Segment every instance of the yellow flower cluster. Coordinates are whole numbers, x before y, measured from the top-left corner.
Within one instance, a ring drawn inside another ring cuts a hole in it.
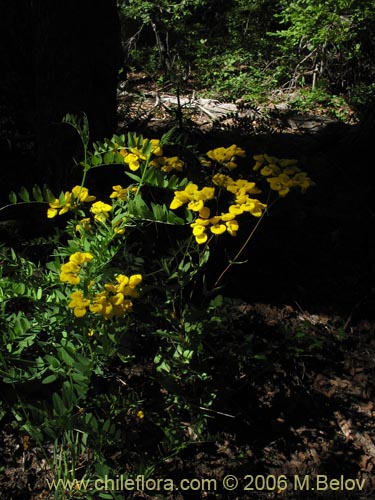
[[[122,317],[132,311],[133,305],[131,298],[138,298],[139,294],[136,288],[142,281],[142,276],[139,274],[133,275],[129,277],[125,275],[121,274],[116,277],[116,284],[108,283],[104,285],[105,290],[96,294],[91,300],[85,297],[82,291],[78,290],[71,294],[71,300],[68,307],[73,309],[73,312],[76,317],[82,317],[86,315],[88,308],[92,313],[100,315],[105,319],[111,319],[114,317]]]
[[[110,196],[111,199],[117,199],[124,201],[128,200],[129,192],[136,192],[138,188],[134,186],[128,188],[124,188],[120,185],[115,185],[117,186],[112,186],[113,191]]]
[[[104,222],[108,219],[109,215],[109,212],[112,211],[113,207],[112,206],[101,201],[98,201],[93,204],[90,210],[94,215],[94,219],[98,222]]]
[[[199,190],[197,185],[193,183],[189,183],[183,191],[175,191],[174,198],[169,206],[172,210],[180,207],[187,203],[190,210],[198,212],[204,208],[204,203],[206,200],[210,200],[214,198],[215,188],[211,187],[205,187]]]
[[[246,152],[235,144],[227,148],[221,147],[211,150],[206,153],[206,156],[215,162],[229,169],[233,169],[237,167],[237,162],[236,164],[237,157],[246,157]],[[202,160],[202,164],[205,166],[211,166],[211,161]]]
[[[228,176],[218,173],[213,176],[213,183],[224,188],[229,192],[235,195],[235,203],[229,206],[229,214],[238,215],[248,212],[255,217],[259,217],[262,215],[262,211],[267,208],[266,204],[261,203],[258,199],[252,198],[248,195],[258,194],[262,191],[258,188],[257,189],[255,182],[250,182],[244,179],[239,179],[235,180]]]
[[[119,153],[124,157],[124,163],[128,165],[130,170],[136,171],[140,168],[141,162],[147,160],[146,156],[138,147],[133,147],[128,150],[124,148],[119,149]],[[160,140],[156,139],[151,139],[150,142],[152,145],[151,154],[152,154],[158,157],[163,155],[163,151],[160,145]]]
[[[124,163],[128,165],[129,169],[133,171],[137,171],[140,167],[140,160],[146,160],[146,156],[139,149],[135,148],[130,148],[130,151],[125,150],[124,148],[120,150],[120,154],[122,155],[124,159]]]
[[[56,199],[49,203],[49,207],[47,211],[47,217],[52,218],[57,215],[62,215],[66,213],[70,210],[75,209],[79,203],[95,201],[96,197],[90,195],[87,188],[80,186],[75,186],[72,190],[72,192],[67,191],[64,195],[63,200]]]
[[[219,173],[213,176],[213,181],[217,186],[224,187],[229,192],[235,195],[235,203],[230,205],[227,213],[210,217],[210,211],[208,207],[202,207],[199,211],[199,217],[190,225],[193,230],[193,234],[198,244],[206,243],[208,237],[207,230],[209,229],[213,234],[218,235],[228,232],[232,236],[236,236],[239,226],[238,222],[235,217],[247,212],[256,217],[260,217],[263,211],[267,206],[256,199],[250,198],[249,194],[257,194],[261,192],[256,186],[256,184],[243,179],[234,180],[229,176]]]
[[[71,284],[78,284],[80,281],[79,273],[82,265],[87,262],[91,261],[93,259],[93,255],[88,252],[76,252],[69,257],[69,261],[61,266],[60,273],[60,281],[67,282]]]
[[[230,213],[223,214],[220,216],[216,216],[210,217],[210,208],[204,207],[199,212],[199,217],[190,225],[193,230],[193,234],[198,244],[202,244],[206,242],[208,238],[207,230],[210,229],[211,233],[218,235],[222,234],[227,231],[230,235],[235,236],[239,227],[238,223],[235,219],[235,215]]]
[[[163,172],[169,173],[173,170],[179,171],[179,172],[183,171],[184,163],[181,159],[176,156],[172,157],[168,157],[162,156],[151,161],[149,165],[156,168],[160,168]]]
[[[257,155],[253,157],[256,163],[252,170],[260,171],[260,174],[266,177],[271,189],[278,192],[279,196],[282,197],[286,196],[292,188],[299,187],[303,193],[304,192],[315,183],[308,177],[307,172],[302,172],[297,165],[297,160],[291,159],[281,159],[264,154],[265,155]]]
[[[75,227],[75,230],[80,233],[82,234],[85,232],[90,232],[92,229],[91,222],[90,218],[82,218]]]

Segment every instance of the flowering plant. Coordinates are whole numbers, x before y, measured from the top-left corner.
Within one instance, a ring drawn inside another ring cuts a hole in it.
[[[1,256],[4,266],[0,268],[0,320],[4,328],[4,342],[0,352],[0,375],[7,384],[31,382],[41,388],[52,387],[48,406],[23,408],[17,415],[22,422],[26,413],[32,415],[23,425],[23,430],[40,440],[51,438],[59,442],[71,442],[72,431],[80,433],[94,450],[102,446],[96,433],[101,423],[108,429],[108,440],[120,440],[121,431],[113,425],[106,394],[100,395],[105,402],[94,409],[89,402],[90,394],[98,392],[95,380],[107,381],[112,363],[131,363],[135,356],[131,342],[147,342],[154,365],[153,379],[160,385],[163,400],[160,411],[147,412],[141,396],[134,392],[125,398],[122,407],[114,387],[108,388],[115,408],[137,422],[152,418],[162,427],[165,436],[179,436],[179,446],[186,437],[186,429],[181,427],[182,415],[189,411],[195,432],[204,427],[205,413],[193,411],[191,405],[192,397],[197,408],[209,408],[216,396],[207,383],[210,378],[206,337],[216,332],[222,301],[214,299],[202,314],[189,304],[195,280],[209,260],[211,242],[234,236],[250,224],[250,236],[218,278],[217,284],[243,250],[274,200],[285,197],[293,189],[305,191],[313,184],[307,173],[301,171],[294,160],[284,160],[266,155],[256,155],[249,163],[245,150],[235,145],[213,149],[197,158],[198,172],[193,175],[185,158],[167,154],[170,136],[150,140],[134,133],[115,136],[88,149],[88,123],[67,115],[65,121],[76,129],[81,137],[84,149],[82,182],[56,197],[46,188],[33,188],[35,202],[47,204],[46,217],[51,220],[60,217],[66,218],[66,231],[58,242],[54,241],[52,260],[37,265],[20,257],[13,250]],[[90,170],[116,164],[124,178],[111,184],[106,195],[99,196],[86,186]],[[14,297],[27,301],[24,310],[16,310]],[[28,204],[32,198],[23,187],[19,197]],[[76,410],[87,406],[93,409],[82,413]],[[11,203],[17,202],[17,194],[11,193]]]

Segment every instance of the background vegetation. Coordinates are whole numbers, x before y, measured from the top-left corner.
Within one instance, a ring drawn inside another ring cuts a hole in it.
[[[274,1],[266,0],[188,0],[172,4],[166,1],[154,2],[138,2],[130,0],[118,2],[122,28],[123,44],[126,53],[128,70],[144,71],[152,78],[162,77],[164,82],[169,81],[180,86],[192,85],[208,94],[215,94],[227,99],[243,98],[248,99],[263,97],[273,89],[319,88],[323,93],[342,95],[355,105],[363,106],[373,94],[374,88],[374,1],[344,0],[323,2],[319,0]]]

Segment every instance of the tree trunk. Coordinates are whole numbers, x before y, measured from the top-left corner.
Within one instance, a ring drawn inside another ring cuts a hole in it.
[[[110,136],[114,131],[116,123],[116,85],[121,46],[120,29],[115,0],[98,0],[94,2],[87,0],[66,0],[62,2],[58,0],[38,0],[33,3],[35,34],[35,84],[36,126],[38,150],[38,177],[48,182],[52,180],[59,185],[70,183],[71,176],[76,179],[80,173],[73,170],[72,155],[80,156],[79,142],[67,125],[61,125],[61,120],[66,113],[80,114],[84,112],[88,116],[92,140],[100,139]]]
[[[92,141],[113,135],[116,124],[116,94],[118,70],[121,59],[121,46],[120,25],[115,0],[47,0],[18,0],[14,2],[7,0],[0,0],[0,65],[2,72],[0,83],[0,111],[4,115],[0,120],[0,151],[2,160],[9,164],[2,167],[2,183],[4,190],[17,189],[23,184],[30,187],[35,183],[47,183],[59,190],[79,181],[81,173],[74,165],[72,157],[81,158],[80,143],[74,130],[66,125],[61,125],[62,118],[68,113],[78,114],[84,112],[88,116]],[[30,155],[30,143],[25,153],[19,146],[19,136],[32,137],[31,133],[36,137],[37,157]]]

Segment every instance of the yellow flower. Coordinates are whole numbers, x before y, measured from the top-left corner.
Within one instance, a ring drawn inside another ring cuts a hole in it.
[[[180,207],[186,203],[189,203],[188,208],[194,211],[199,211],[203,208],[204,204],[203,202],[213,198],[215,192],[215,188],[209,187],[205,187],[199,190],[197,185],[193,183],[189,183],[183,191],[175,191],[174,198],[171,203],[170,206],[171,209],[176,209]],[[201,202],[203,203],[196,203]]]
[[[109,215],[110,214],[107,213],[111,211],[113,207],[110,205],[100,201],[98,201],[93,204],[90,210],[94,215],[94,219],[99,222],[105,222]]]
[[[202,201],[213,199],[214,197],[215,192],[215,188],[211,187],[203,187],[201,191],[197,191],[196,194],[197,199],[204,200]]]
[[[295,159],[282,159],[278,162],[280,166],[284,168],[287,167],[293,167],[297,169],[297,171],[299,170],[298,167],[294,167],[297,165],[298,161]]]
[[[190,197],[184,192],[186,191],[175,191],[174,195],[174,199],[172,201],[169,207],[173,210],[178,208],[190,201]]]
[[[87,202],[94,201],[95,197],[89,195],[87,188],[80,186],[73,187],[71,194],[68,190],[64,195],[62,201],[56,199],[49,203],[49,207],[47,211],[47,218],[54,218],[57,214],[62,215],[70,210],[76,208],[79,202]]]
[[[119,199],[123,201],[126,201],[128,196],[128,189],[126,188],[124,188],[120,185],[115,185],[117,186],[112,186],[113,191],[114,190],[110,196],[110,198],[114,199],[115,198]]]
[[[94,334],[95,333],[93,329],[91,327],[88,331],[87,335],[90,337],[92,337]]]
[[[69,257],[69,262],[62,264],[60,271],[60,281],[67,282],[71,284],[79,284],[80,278],[78,275],[80,268],[85,262],[89,262],[93,259],[93,255],[88,252],[76,252]]]
[[[213,234],[218,235],[223,234],[226,230],[227,229],[226,225],[222,224],[215,224],[211,226],[210,229]]]
[[[130,297],[137,298],[139,294],[135,287],[140,284],[142,280],[142,276],[140,274],[136,274],[129,277],[125,275],[121,274],[116,277],[116,283],[107,283],[104,285],[105,291],[98,293],[94,298],[90,307],[91,312],[102,315],[106,319],[110,319],[114,316],[121,317],[132,311],[133,305],[132,301],[124,297]]]
[[[239,228],[239,225],[237,221],[233,219],[233,220],[226,221],[227,232],[232,236],[236,236],[236,234]]]
[[[133,288],[142,282],[142,276],[141,274],[138,274],[130,276],[129,281],[129,286],[133,287]]]
[[[151,151],[153,155],[159,157],[163,155],[163,151],[161,147],[160,146],[160,140],[156,139],[151,139],[150,141],[152,145],[153,146]]]
[[[47,211],[47,216],[48,218],[52,218],[57,215],[57,214],[62,215],[67,212],[72,208],[72,198],[71,193],[67,191],[64,195],[62,200],[61,203],[59,199],[55,199],[54,201],[49,203],[49,207],[50,207]]]
[[[169,158],[165,157],[160,160],[163,160],[164,166],[162,166],[161,170],[167,173],[168,173],[173,170],[181,171],[183,170],[184,162],[176,156],[175,157],[171,157]]]
[[[51,203],[50,204],[50,208],[47,209],[47,218],[52,218],[56,216],[58,212],[57,208],[51,206],[52,204],[56,204],[55,202],[59,200],[54,200],[56,201]]]
[[[261,169],[260,174],[264,176],[268,176],[273,174],[273,171],[271,167],[269,166],[271,165],[266,165],[268,166],[265,166]]]
[[[224,222],[230,221],[234,219],[235,217],[235,215],[231,213],[225,213],[221,215],[221,220]]]
[[[257,194],[261,192],[261,191],[258,187],[257,189],[255,182],[250,182],[246,180],[242,179],[238,179],[238,180],[234,182],[231,184],[227,185],[226,190],[238,196],[249,194]]]
[[[87,308],[90,304],[90,300],[84,298],[83,292],[81,291],[76,291],[71,294],[71,300],[69,304],[68,305],[69,308],[73,308],[74,315],[77,317],[82,317],[86,314],[86,310]]]
[[[203,209],[204,205],[204,202],[201,200],[193,200],[189,202],[188,207],[190,210],[198,212]]]
[[[281,174],[277,177],[273,177],[267,178],[268,183],[269,181],[270,187],[271,189],[278,192],[279,196],[284,197],[290,190],[290,188],[292,184],[290,178],[285,174]]]
[[[236,157],[245,157],[246,155],[245,151],[241,148],[235,145],[233,145],[228,148],[221,147],[213,150],[208,151],[206,154],[209,158],[224,166],[229,169],[233,169],[237,167]]]
[[[199,235],[195,235],[196,242],[199,244],[205,244],[208,239],[207,233],[203,232],[205,233],[203,233]]]
[[[121,304],[124,300],[124,295],[120,292],[117,293],[111,297],[110,296],[110,301],[112,305],[117,306]]]
[[[248,212],[255,217],[261,217],[262,215],[262,210],[266,209],[267,205],[262,203],[258,200],[254,199],[247,199],[249,200],[245,204],[241,205],[243,209],[244,212]]]
[[[200,218],[207,219],[210,217],[210,209],[207,207],[203,207],[199,212],[199,214]]]
[[[241,215],[244,211],[243,205],[238,204],[234,204],[229,206],[229,213],[235,215],[233,216]]]
[[[210,167],[212,164],[212,162],[203,158],[202,159],[201,157],[200,162],[203,167]]]
[[[70,256],[69,261],[80,266],[84,263],[91,261],[93,259],[93,255],[91,253],[87,252],[75,252]]]
[[[61,282],[67,282],[74,285],[79,284],[80,280],[78,273],[80,269],[80,267],[72,262],[69,262],[61,265],[60,274],[59,278]]]
[[[314,185],[314,182],[309,178],[305,172],[302,172],[295,174],[293,178],[292,179],[292,185],[298,187],[300,187],[302,192],[304,192],[310,187]]]
[[[230,185],[235,183],[235,181],[229,176],[220,173],[216,173],[212,178],[213,183],[219,186],[226,187]]]
[[[138,156],[133,153],[129,153],[125,158],[125,164],[126,162],[129,166],[129,169],[133,171],[135,171],[139,169],[140,165]]]
[[[84,218],[79,221],[79,223],[75,226],[75,230],[80,233],[84,232],[88,232],[92,229],[90,218]]]
[[[75,198],[81,202],[90,202],[95,200],[96,198],[95,196],[89,195],[88,189],[85,187],[79,186],[75,186],[72,190],[72,194],[73,194]]]
[[[113,307],[111,303],[108,299],[106,292],[101,292],[96,294],[92,302],[89,307],[90,307],[90,311],[97,314],[101,314],[105,319],[111,319],[113,315]]]
[[[139,410],[136,414],[137,418],[141,420],[144,419],[145,415],[143,411],[141,410]]]
[[[208,238],[208,236],[206,232],[207,226],[209,225],[210,221],[209,219],[199,218],[197,218],[195,222],[189,225],[192,227],[193,231],[192,231],[197,243],[202,244],[206,242]]]
[[[125,228],[120,228],[117,226],[121,223],[120,222],[119,220],[113,227],[113,230],[115,234],[121,235],[125,233]]]

